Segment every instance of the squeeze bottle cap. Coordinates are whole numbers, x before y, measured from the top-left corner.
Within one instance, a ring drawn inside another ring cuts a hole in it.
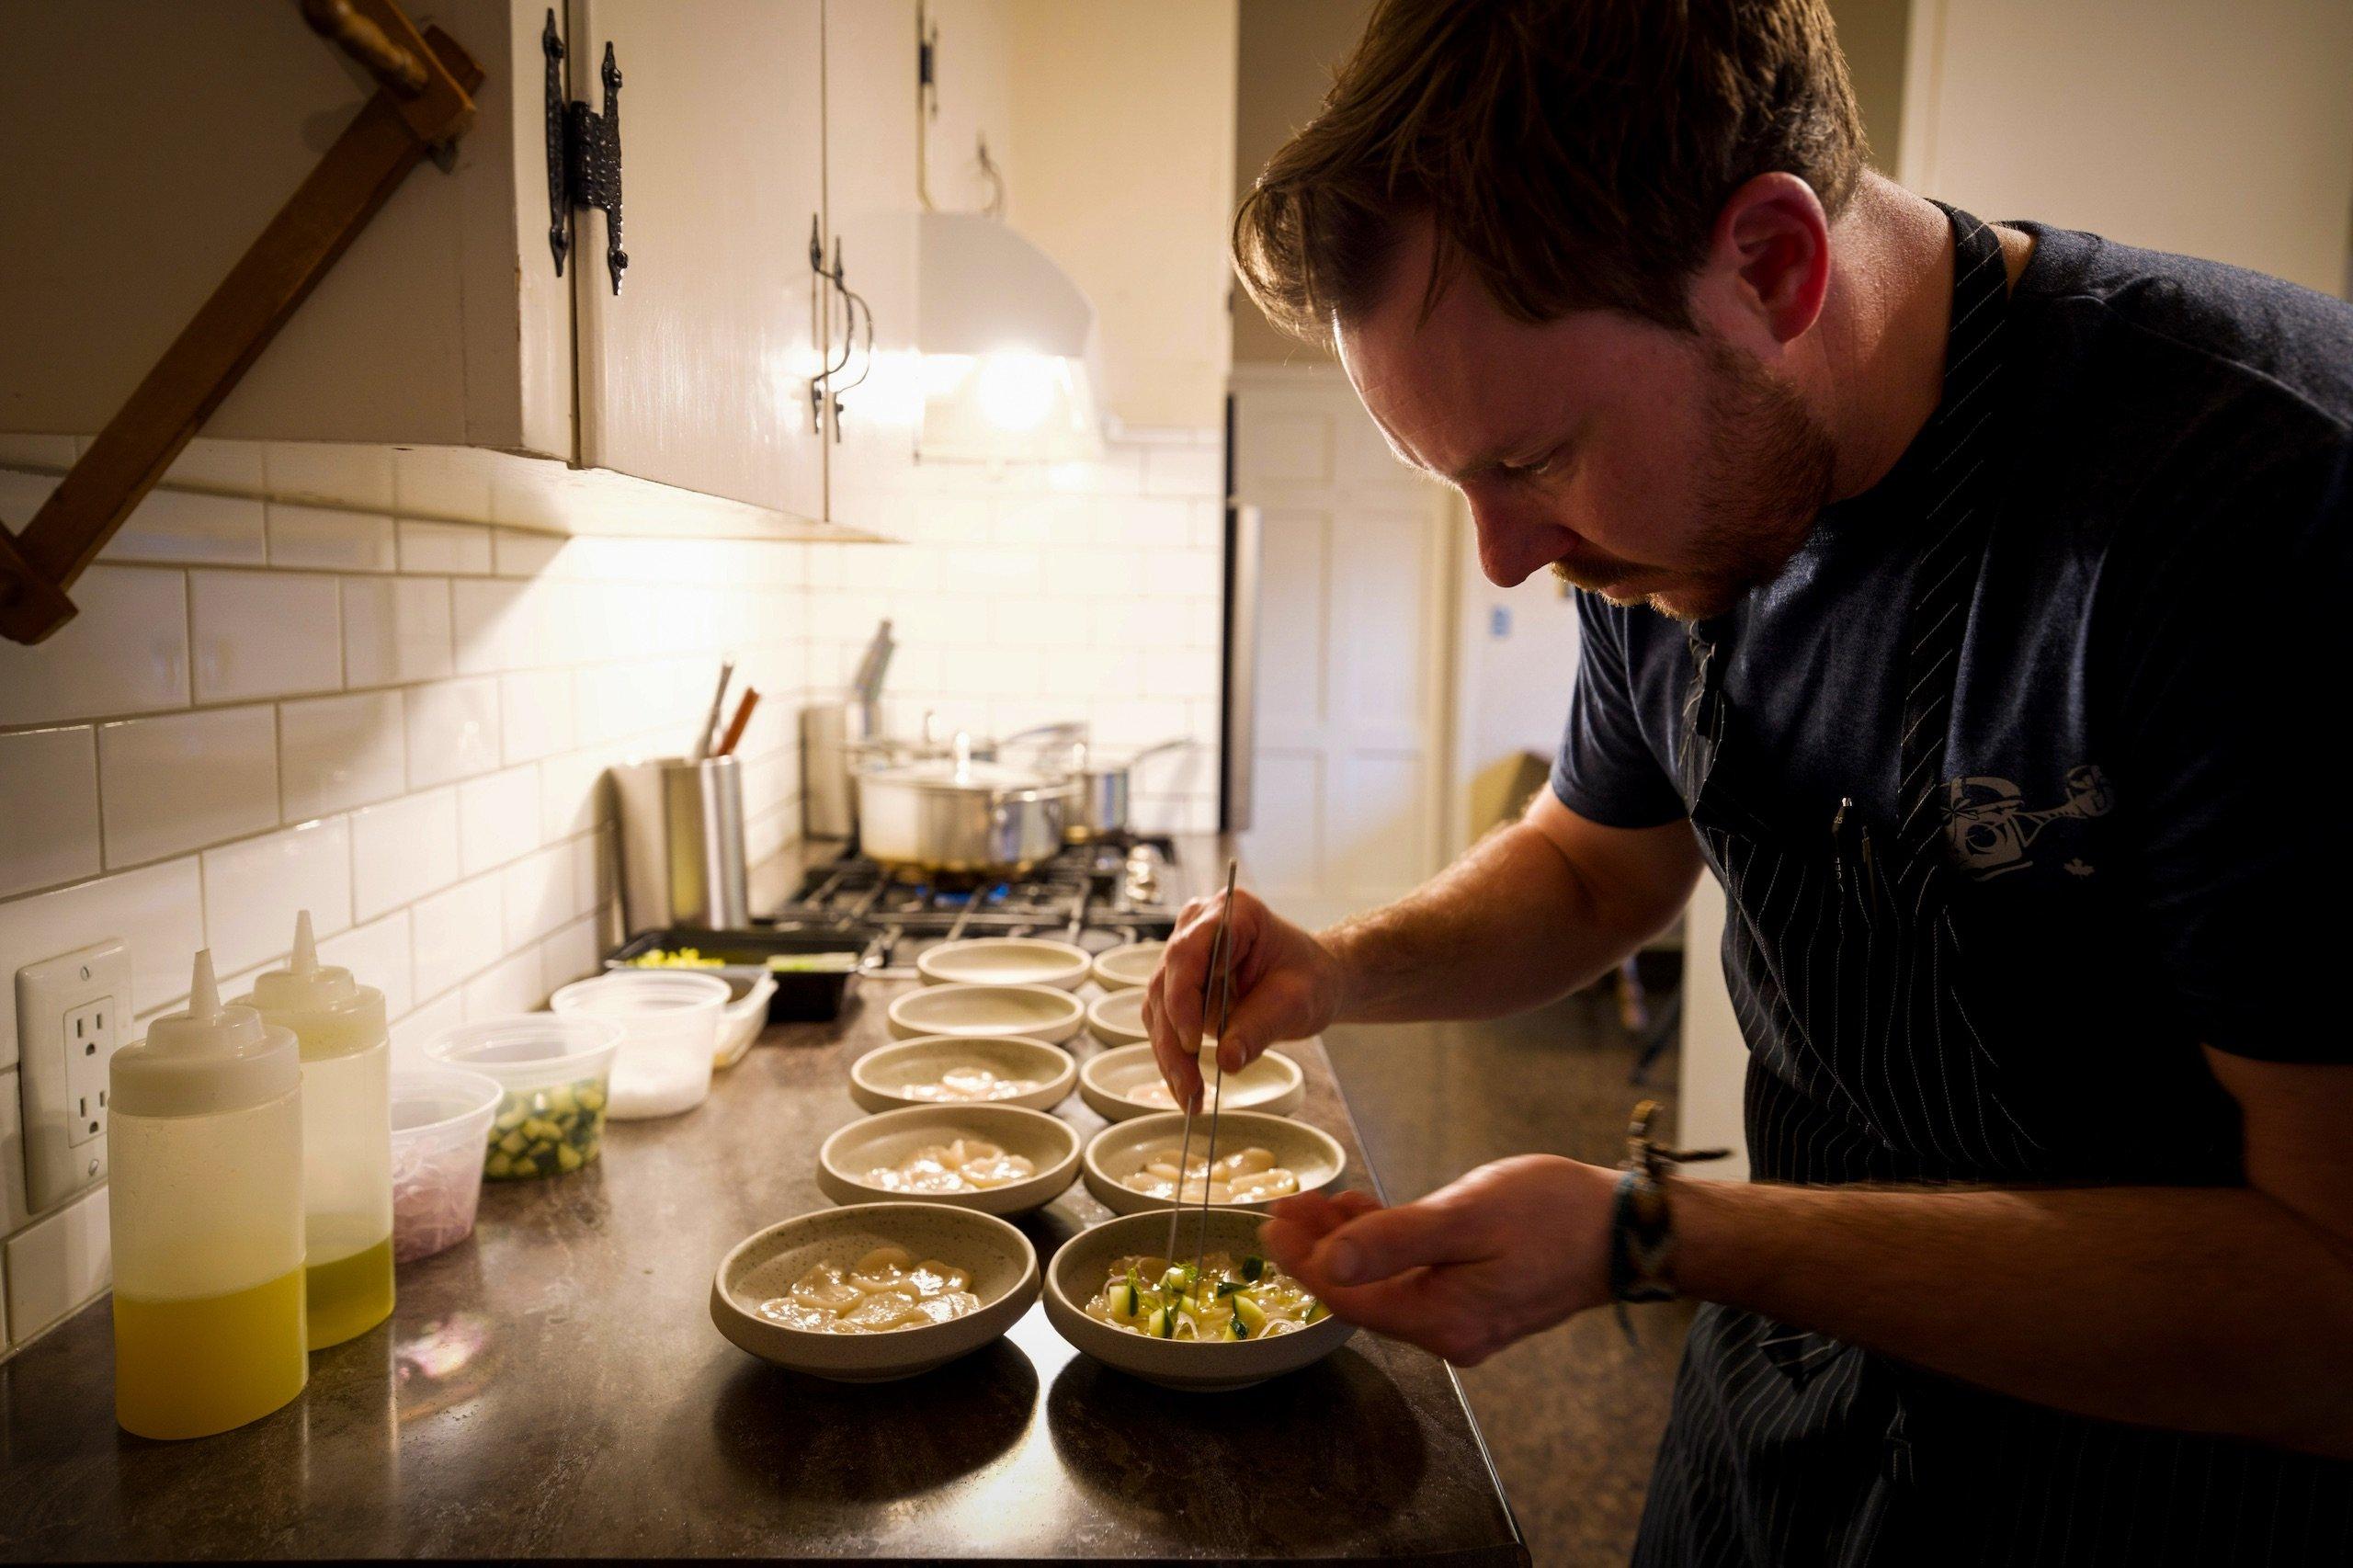
[[[256,975],[252,994],[242,1000],[258,1010],[267,1023],[284,1026],[296,1033],[303,1060],[315,1061],[365,1049],[386,1038],[385,1002],[381,989],[358,984],[350,969],[318,962],[310,911],[299,911],[291,953],[287,967]]]
[[[221,1001],[209,949],[195,954],[188,1008],[154,1020],[145,1039],[116,1052],[109,1066],[111,1108],[118,1114],[165,1117],[219,1114],[244,1109],[271,1101],[301,1085],[301,1062],[295,1037],[290,1029],[266,1022],[254,1007]]]

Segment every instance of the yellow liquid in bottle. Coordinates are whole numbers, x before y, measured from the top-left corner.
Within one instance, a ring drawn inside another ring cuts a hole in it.
[[[302,1270],[298,1268],[256,1287],[222,1295],[175,1300],[148,1300],[114,1296],[118,1420],[123,1428],[138,1436],[160,1439],[193,1438],[225,1431],[267,1415],[299,1395],[307,1379]]]
[[[315,1350],[340,1344],[370,1329],[389,1316],[394,1304],[393,1250],[389,1233],[381,1242],[360,1252],[305,1269],[309,1327],[308,1347]]]

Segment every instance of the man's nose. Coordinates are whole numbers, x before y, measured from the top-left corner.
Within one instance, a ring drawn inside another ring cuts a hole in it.
[[[1472,511],[1483,575],[1498,587],[1514,587],[1559,556],[1558,530],[1548,526],[1511,517],[1472,503]]]

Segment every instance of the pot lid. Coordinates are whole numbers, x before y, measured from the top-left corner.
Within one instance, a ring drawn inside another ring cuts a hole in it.
[[[994,792],[1017,791],[1066,792],[1064,782],[1030,769],[990,762],[936,759],[870,770],[860,777],[874,781],[947,792],[989,791]]]

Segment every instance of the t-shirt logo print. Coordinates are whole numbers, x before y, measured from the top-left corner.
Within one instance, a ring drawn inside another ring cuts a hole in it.
[[[1986,775],[1949,779],[1943,807],[1946,835],[1954,858],[1961,868],[1981,881],[2030,867],[2034,862],[2029,852],[2046,826],[2055,822],[2086,820],[2103,816],[2114,808],[2114,792],[2100,767],[2086,764],[2071,768],[2066,775],[2067,800],[2058,805],[2029,811],[2019,788],[2009,779]],[[2063,868],[2076,876],[2090,875],[2092,868],[2079,858],[2070,858]]]

